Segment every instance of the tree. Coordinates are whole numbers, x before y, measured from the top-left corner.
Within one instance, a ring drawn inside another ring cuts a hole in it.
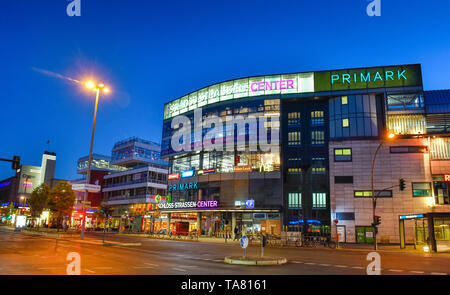
[[[31,215],[34,219],[38,218],[42,214],[43,210],[47,207],[50,195],[50,187],[44,183],[34,189],[31,194],[30,197],[27,202],[30,207]],[[39,228],[39,224],[37,224],[38,229]]]
[[[62,224],[62,220],[66,215],[71,216],[73,208],[76,198],[76,196],[70,184],[65,181],[61,181],[58,185],[51,189],[48,204],[48,206],[52,212],[52,215],[56,218],[57,222],[57,227],[59,231]]]

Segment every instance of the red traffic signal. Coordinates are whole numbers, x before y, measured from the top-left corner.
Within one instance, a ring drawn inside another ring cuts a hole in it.
[[[381,224],[381,216],[375,216],[375,224],[377,225]]]

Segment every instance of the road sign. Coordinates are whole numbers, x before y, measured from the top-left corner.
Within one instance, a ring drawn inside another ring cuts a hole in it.
[[[255,201],[253,200],[246,200],[245,203],[245,208],[254,208],[255,204]]]
[[[240,240],[240,244],[243,249],[246,249],[248,245],[249,241],[248,237],[246,236],[242,236]]]

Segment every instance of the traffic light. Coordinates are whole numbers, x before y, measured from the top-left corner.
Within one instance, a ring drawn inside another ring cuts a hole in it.
[[[12,168],[14,170],[16,170],[20,168],[20,156],[15,156],[13,157]]]
[[[399,187],[402,192],[405,188],[405,181],[402,177],[399,181]]]
[[[381,224],[381,216],[375,216],[375,225],[377,225]]]

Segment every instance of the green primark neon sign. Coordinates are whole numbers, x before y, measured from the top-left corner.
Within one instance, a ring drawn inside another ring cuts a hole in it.
[[[345,74],[331,74],[331,83],[332,85],[337,82],[350,84],[351,83],[378,81],[399,80],[407,80],[407,77],[405,76],[406,70],[397,70],[396,72],[392,71],[385,71],[380,73],[379,71],[373,73],[369,72],[365,73],[353,73],[352,75],[347,73]]]
[[[361,68],[327,71],[314,72],[314,88],[315,92],[364,89],[388,88],[393,87],[421,87],[422,83],[421,68],[419,64],[414,64],[412,65],[406,65],[379,67]]]

